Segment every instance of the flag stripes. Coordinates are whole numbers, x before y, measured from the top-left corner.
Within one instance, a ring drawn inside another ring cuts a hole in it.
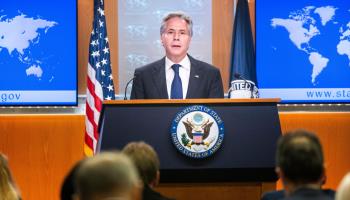
[[[90,37],[89,58],[87,74],[86,108],[85,127],[85,137],[84,152],[86,156],[93,156],[96,152],[96,147],[99,139],[98,126],[99,119],[102,108],[103,100],[108,100],[115,99],[115,96],[113,80],[111,68],[110,59],[109,41],[107,36],[106,23],[104,12],[104,0],[94,0],[94,14],[93,29]]]

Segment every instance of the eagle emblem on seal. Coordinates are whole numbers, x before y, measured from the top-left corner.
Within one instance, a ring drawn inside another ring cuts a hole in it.
[[[211,128],[214,122],[212,122],[208,119],[205,119],[201,113],[197,113],[193,115],[192,119],[187,118],[186,120],[182,121],[186,129],[186,131],[187,137],[184,134],[182,137],[182,141],[184,145],[191,148],[192,145],[205,145],[207,148],[211,142],[212,141],[205,141],[208,137],[210,132],[210,128]],[[188,136],[189,139],[187,139]]]

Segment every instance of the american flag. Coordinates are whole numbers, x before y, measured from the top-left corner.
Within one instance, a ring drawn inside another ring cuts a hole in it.
[[[111,69],[109,43],[107,35],[106,22],[104,10],[104,0],[94,0],[94,12],[93,29],[90,37],[89,54],[89,58],[87,76],[86,110],[85,127],[85,138],[84,151],[86,156],[93,156],[96,151],[96,146],[99,138],[99,134],[97,129],[103,100],[110,100],[115,99],[115,96],[113,80]]]

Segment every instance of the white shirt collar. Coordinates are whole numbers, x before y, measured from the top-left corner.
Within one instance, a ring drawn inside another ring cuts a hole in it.
[[[171,69],[171,66],[174,64],[180,64],[183,68],[184,69],[189,71],[190,69],[190,64],[191,66],[190,61],[188,55],[186,55],[179,63],[175,63],[171,61],[168,57],[165,57],[165,64],[166,70],[167,70]]]

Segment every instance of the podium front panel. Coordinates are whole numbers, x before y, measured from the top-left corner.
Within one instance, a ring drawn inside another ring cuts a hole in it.
[[[250,103],[216,104],[206,103],[196,104],[108,104],[104,105],[100,131],[100,151],[121,149],[128,143],[132,141],[143,141],[153,146],[160,158],[162,179],[163,182],[174,182],[166,179],[174,179],[179,181],[206,180],[210,181],[235,180],[275,180],[276,177],[274,173],[276,142],[281,132],[276,103]],[[203,105],[212,109],[220,116],[224,123],[225,130],[223,142],[219,150],[209,157],[199,159],[187,157],[177,150],[172,141],[170,128],[173,120],[178,112],[191,105]]]

